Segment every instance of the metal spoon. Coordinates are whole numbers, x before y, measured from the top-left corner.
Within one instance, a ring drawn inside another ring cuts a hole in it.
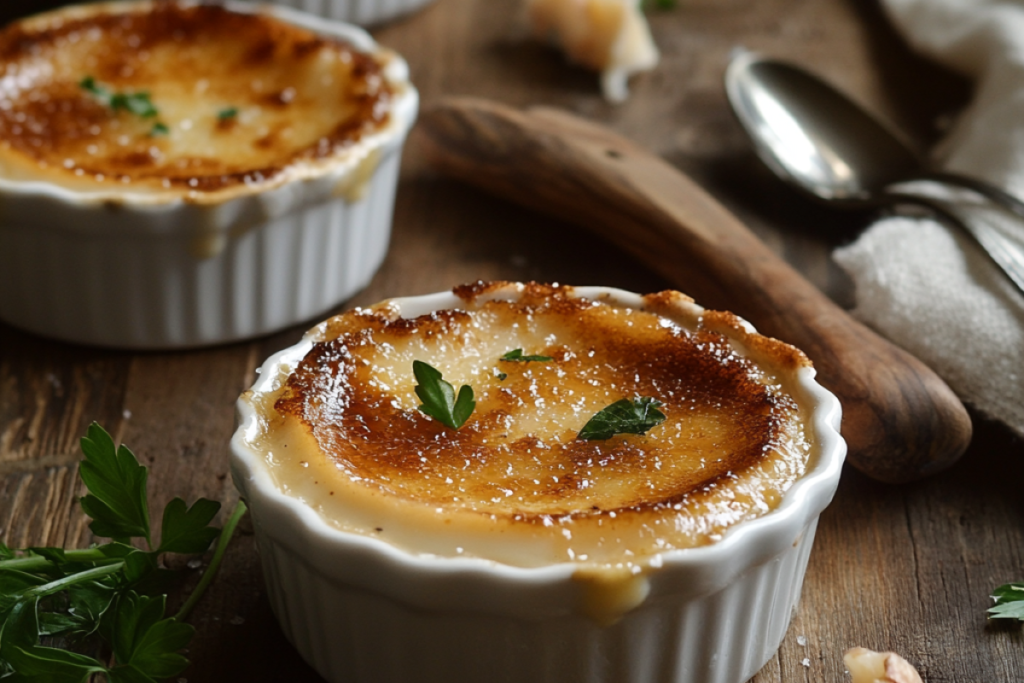
[[[732,59],[725,76],[726,93],[739,120],[755,144],[759,156],[777,175],[820,200],[852,208],[911,203],[926,207],[944,219],[965,228],[1024,293],[1024,249],[988,224],[963,221],[938,200],[891,189],[895,185],[920,179],[968,189],[1024,218],[1024,202],[1003,190],[979,180],[957,174],[926,169],[919,157],[897,136],[832,87],[796,66],[760,57],[752,52],[740,52]]]

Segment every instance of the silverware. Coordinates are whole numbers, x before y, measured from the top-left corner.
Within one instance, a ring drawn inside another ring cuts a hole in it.
[[[971,190],[1024,219],[1024,203],[1009,193],[984,181],[958,174],[928,169],[906,143],[834,88],[798,67],[744,51],[734,56],[726,72],[725,83],[729,100],[740,122],[750,136],[761,159],[779,176],[819,200],[849,208],[915,203],[969,233],[1023,293],[1024,289],[1024,248],[990,225],[961,219],[940,200],[893,188],[908,182],[925,180]]]

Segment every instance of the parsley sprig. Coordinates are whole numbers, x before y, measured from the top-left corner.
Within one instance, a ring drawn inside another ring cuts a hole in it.
[[[209,525],[220,509],[220,503],[201,498],[190,507],[178,497],[163,509],[159,543],[154,544],[147,497],[147,471],[126,446],[116,447],[110,435],[94,422],[80,444],[85,457],[78,470],[88,492],[80,501],[83,509],[92,519],[90,530],[112,542],[85,549],[37,548],[13,550],[0,543],[0,677],[13,683],[78,683],[95,674],[104,675],[110,683],[154,683],[181,673],[189,662],[179,651],[187,645],[195,630],[183,621],[217,572],[232,533],[247,508],[240,501],[222,531]],[[203,554],[217,537],[219,541],[211,562],[195,590],[175,616],[166,616],[166,596],[162,591],[171,573],[159,564],[163,553]],[[41,644],[41,639],[57,637],[69,646],[65,649]],[[134,538],[145,542],[145,549],[130,544]]]
[[[93,95],[116,112],[122,109],[144,118],[154,118],[160,113],[151,100],[150,92],[144,91],[129,93],[115,93],[98,84],[92,76],[86,76],[79,83],[80,87]]]
[[[552,357],[541,355],[524,355],[522,348],[518,348],[505,353],[500,359],[501,361],[516,362],[549,362],[553,360]]]
[[[153,103],[149,91],[141,91],[132,93],[118,92],[113,92],[97,83],[94,77],[86,76],[79,82],[79,86],[84,90],[90,93],[103,103],[110,107],[115,113],[124,110],[145,119],[154,118],[159,115],[159,111]],[[149,133],[151,137],[169,134],[169,129],[164,123],[157,121],[153,125]]]
[[[638,397],[633,399],[622,399],[611,404],[594,415],[578,433],[577,437],[584,440],[606,440],[617,434],[643,434],[664,421],[667,417],[658,409],[662,404],[655,399],[648,397]]]
[[[415,388],[416,395],[424,402],[417,408],[422,412],[452,429],[459,429],[467,420],[475,408],[474,390],[468,384],[461,387],[456,398],[453,386],[442,378],[442,373],[425,362],[414,360],[413,371],[418,384]]]
[[[992,596],[995,601],[995,605],[987,610],[990,619],[1014,619],[1024,622],[1024,583],[1010,583],[995,589]]]

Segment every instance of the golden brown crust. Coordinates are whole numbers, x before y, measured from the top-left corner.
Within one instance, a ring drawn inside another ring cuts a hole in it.
[[[396,319],[379,311],[356,311],[332,319],[330,339],[316,343],[290,378],[274,408],[301,421],[340,469],[395,495],[439,506],[460,499],[475,501],[474,510],[544,525],[565,518],[617,516],[674,506],[692,493],[763,462],[793,417],[795,403],[774,385],[759,380],[759,369],[749,360],[736,354],[720,331],[701,328],[688,334],[648,313],[633,313],[637,326],[592,301],[569,296],[572,289],[534,283],[525,284],[518,301],[478,301],[483,295],[509,288],[509,283],[477,283],[453,290],[462,300],[504,320],[541,319],[566,330],[565,339],[586,340],[585,346],[561,341],[528,352],[552,356],[552,363],[530,364],[533,377],[543,375],[544,381],[527,380],[520,364],[502,367],[508,378],[476,386],[478,409],[462,428],[452,431],[418,411],[397,406],[393,395],[373,383],[366,355],[376,344],[457,336],[472,318],[469,312],[446,310],[411,319]],[[584,441],[574,437],[589,415],[545,443],[536,435],[509,437],[509,419],[528,402],[562,400],[552,385],[560,377],[585,377],[604,386],[613,386],[620,397],[647,396],[659,400],[670,419],[665,428],[691,414],[712,414],[724,427],[720,435],[697,434],[697,438],[715,442],[714,456],[686,466],[668,461],[674,454],[659,444],[657,428],[647,436],[617,436],[605,441]],[[679,293],[661,293],[646,301],[655,307],[691,301]],[[643,479],[644,486],[618,484],[633,477]],[[490,504],[495,491],[502,491],[503,500]]]
[[[46,22],[47,15],[6,27],[0,34],[0,145],[52,173],[115,182],[146,183],[204,193],[272,178],[294,162],[327,158],[386,124],[391,93],[377,60],[344,44],[264,15],[232,12],[214,5],[187,6],[163,1],[151,7],[141,5],[69,14]],[[87,76],[109,93],[135,94],[148,91],[160,114],[151,118],[116,109],[80,85]],[[206,137],[179,151],[176,136],[194,128]],[[333,88],[317,87],[322,73],[336,76]],[[156,121],[169,127],[171,134],[153,134]],[[294,122],[319,117],[315,126],[297,127]],[[189,120],[169,120],[176,106]],[[232,109],[242,112],[233,116],[220,115]],[[197,102],[190,115],[189,97]]]

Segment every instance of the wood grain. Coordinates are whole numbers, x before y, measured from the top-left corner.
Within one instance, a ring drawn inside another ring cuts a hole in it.
[[[632,100],[618,108],[602,102],[596,76],[565,64],[559,53],[527,40],[517,0],[439,0],[424,11],[375,30],[376,37],[405,56],[426,105],[457,94],[491,98],[519,108],[544,103],[599,121],[681,169],[718,198],[770,247],[837,301],[851,301],[850,285],[828,259],[829,250],[871,219],[867,214],[834,215],[784,189],[759,165],[727,109],[719,81],[729,52],[736,44],[809,65],[924,143],[937,137],[935,121],[969,93],[963,81],[915,58],[899,43],[873,0],[681,0],[677,9],[650,17],[664,59],[658,71],[634,81]],[[991,586],[1024,578],[1024,445],[1000,427],[977,419],[974,441],[961,462],[931,479],[899,487],[876,483],[854,470],[845,471],[836,499],[821,520],[799,610],[778,654],[752,683],[846,683],[841,651],[855,645],[895,649],[921,668],[928,683],[1024,682],[1024,639],[1019,628],[995,628],[982,616]],[[235,494],[223,480],[233,419],[233,397],[251,382],[253,365],[299,338],[301,326],[254,342],[199,351],[161,354],[110,352],[51,342],[0,325],[0,539],[16,544],[87,543],[91,539],[74,504],[79,488],[72,474],[77,439],[94,418],[116,432],[155,468],[150,482],[159,497],[213,495],[229,506]],[[498,200],[429,171],[422,150],[412,140],[403,163],[391,252],[376,279],[347,305],[367,304],[387,297],[436,291],[476,278],[531,279],[617,286],[645,293],[671,284],[610,243],[562,221]],[[320,681],[283,638],[269,609],[252,535],[244,528],[213,588],[191,618],[199,632],[188,653],[195,663],[182,677],[190,683]],[[0,19],[58,4],[56,0],[0,4]]]

